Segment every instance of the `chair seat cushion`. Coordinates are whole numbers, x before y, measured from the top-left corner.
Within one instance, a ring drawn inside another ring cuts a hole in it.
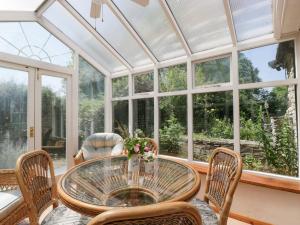
[[[4,218],[12,213],[18,207],[24,202],[22,195],[19,189],[18,188],[14,190],[5,191],[1,191],[0,194],[0,221]]]
[[[85,225],[89,222],[91,218],[88,217],[78,213],[70,209],[63,205],[59,205],[59,206],[50,212],[44,219],[41,224],[42,225]]]
[[[190,202],[198,209],[202,219],[202,224],[205,225],[218,225],[218,218],[214,211],[213,211],[207,203],[198,199],[195,198]]]

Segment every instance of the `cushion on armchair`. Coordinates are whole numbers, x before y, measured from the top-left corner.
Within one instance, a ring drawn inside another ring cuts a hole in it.
[[[23,203],[23,198],[21,193],[19,189],[14,189],[16,190],[1,191],[0,194],[0,221],[5,217],[14,212],[14,211],[19,205]]]
[[[84,159],[87,160],[97,157],[101,157],[114,155],[118,155],[122,154],[123,148],[123,140],[121,136],[117,134],[113,133],[96,133],[91,135],[84,141],[84,142],[81,148],[83,155]]]

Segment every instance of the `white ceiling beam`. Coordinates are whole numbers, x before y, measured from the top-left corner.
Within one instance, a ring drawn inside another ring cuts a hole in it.
[[[187,56],[191,56],[192,54],[192,52],[181,30],[169,6],[166,1],[167,0],[159,0],[160,3],[162,8],[166,15],[177,36],[181,43],[183,47],[186,52]]]
[[[228,25],[232,41],[233,45],[236,46],[237,44],[237,38],[234,24],[233,19],[233,17],[231,9],[229,0],[223,0],[223,3],[225,11],[227,21],[227,25]]]
[[[37,17],[41,17],[46,10],[57,0],[46,0],[46,1],[42,3],[42,4],[36,11],[36,15]]]
[[[104,74],[104,75],[109,76],[111,75],[110,71],[106,68],[100,64],[93,58],[88,54],[80,47],[75,43],[67,36],[54,25],[45,18],[43,16],[39,18],[38,18],[37,22],[46,29],[57,38],[70,48],[72,49],[88,61],[96,68]]]
[[[74,9],[71,5],[64,0],[59,0],[59,1],[64,8],[86,29],[107,49],[112,55],[118,59],[121,64],[122,64],[130,71],[132,70],[132,66],[112,47],[93,27]]]
[[[0,21],[5,22],[12,22],[29,21],[36,21],[36,16],[34,12],[20,11],[0,11]]]
[[[148,56],[149,56],[153,63],[157,63],[158,61],[157,59],[152,52],[144,42],[137,32],[135,30],[127,20],[124,16],[122,12],[120,10],[111,0],[107,0],[106,3],[107,5],[113,13],[119,20],[124,26],[127,30],[142,48]]]
[[[274,0],[272,1],[273,7],[273,23],[274,35],[275,39],[280,39],[282,34],[282,28],[284,20],[284,16],[286,7],[286,1],[284,0]]]

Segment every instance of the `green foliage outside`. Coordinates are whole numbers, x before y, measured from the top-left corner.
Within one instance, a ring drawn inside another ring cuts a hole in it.
[[[134,87],[135,93],[152,92],[154,88],[154,77],[153,72],[149,72],[149,73],[137,75],[138,76],[134,76]]]
[[[115,97],[121,97],[128,96],[128,76],[122,76],[124,77],[120,77],[112,79],[112,96]]]
[[[187,68],[186,64],[179,64],[181,65],[177,65],[159,69],[158,74],[159,72],[159,88],[160,92],[167,92],[179,90],[185,90],[187,87]]]

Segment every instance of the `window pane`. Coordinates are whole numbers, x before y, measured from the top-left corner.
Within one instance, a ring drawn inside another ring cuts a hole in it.
[[[140,46],[126,29],[120,21],[114,15],[106,4],[101,5],[103,6],[102,10],[103,20],[99,19],[96,20],[90,16],[91,1],[87,1],[77,0],[67,0],[84,18],[91,26],[96,27],[96,30],[125,58],[131,65],[136,66],[140,66],[150,64],[153,62],[148,58],[146,54]]]
[[[121,77],[112,79],[112,96],[115,97],[121,97],[128,96],[128,76],[123,76],[125,77]]]
[[[244,164],[244,168],[254,170],[280,174],[294,176],[298,176],[298,161],[297,138],[296,100],[295,90],[295,86],[283,86],[281,87],[266,88],[245,90],[240,90],[240,126],[241,152]]]
[[[153,78],[154,80],[153,73],[154,72],[151,72],[147,73],[134,76],[134,93],[152,92],[154,87],[153,88],[154,83]]]
[[[53,160],[55,169],[62,171],[66,170],[66,79],[57,77],[47,76],[42,75],[42,149],[48,152]]]
[[[189,45],[193,53],[205,50],[214,48],[220,46],[231,44],[231,39],[227,23],[226,16],[224,8],[223,1],[217,0],[179,0],[167,0],[168,3]]]
[[[79,59],[79,147],[82,143],[89,135],[99,132],[104,132],[104,102],[105,78],[103,74],[97,70],[81,57]]]
[[[52,23],[73,41],[88,54],[96,60],[100,64],[105,68],[111,72],[115,72],[127,69],[121,64],[102,44],[71,15],[61,4],[56,1],[47,10],[43,15],[47,19]]]
[[[295,64],[294,41],[289,41],[271,45],[240,52],[239,57],[239,77],[240,83],[247,83],[267,81],[280,80],[290,79],[295,77]]]
[[[186,55],[182,45],[178,39],[175,32],[163,10],[160,5],[159,1],[151,1],[144,7],[131,0],[113,0],[113,1],[121,11],[129,22],[138,33],[145,42],[146,44],[158,59],[160,61],[174,58]]]
[[[272,0],[230,0],[230,4],[237,37],[238,41],[246,40],[247,39],[253,38],[272,33],[273,32],[272,13]]]
[[[139,134],[143,134],[147,137],[154,137],[154,102],[153,98],[148,98],[146,99],[139,99],[133,100],[133,129],[134,133]]]
[[[207,162],[209,157],[213,150],[217,147],[225,147],[233,149],[233,102],[232,91],[227,91],[225,92],[209,93],[201,94],[197,94],[193,95],[193,126],[194,130],[193,135],[193,159]]]
[[[67,67],[73,67],[73,51],[61,42],[55,37],[36,22],[0,22],[0,51],[41,61]]]
[[[200,63],[195,64],[194,66],[195,80],[195,86],[223,83],[230,82],[230,59],[228,58],[220,58],[222,59],[217,59]]]
[[[0,169],[15,168],[18,157],[27,150],[27,103],[28,81],[28,74],[27,72],[4,68],[0,67]]]
[[[161,97],[159,101],[160,113],[160,121],[159,140],[160,144],[159,151],[160,154],[169,155],[183,158],[187,158],[188,153],[187,150],[187,96],[169,96],[167,97]]]
[[[179,90],[185,90],[187,86],[186,82],[187,72],[187,68],[186,64],[180,64],[182,65],[177,65],[159,69],[158,71],[159,75],[159,84],[160,92],[167,92]]]
[[[125,138],[129,136],[128,123],[128,102],[127,100],[125,101],[114,101],[112,104],[112,111],[113,119],[112,117],[113,125],[113,132],[118,134]]]

